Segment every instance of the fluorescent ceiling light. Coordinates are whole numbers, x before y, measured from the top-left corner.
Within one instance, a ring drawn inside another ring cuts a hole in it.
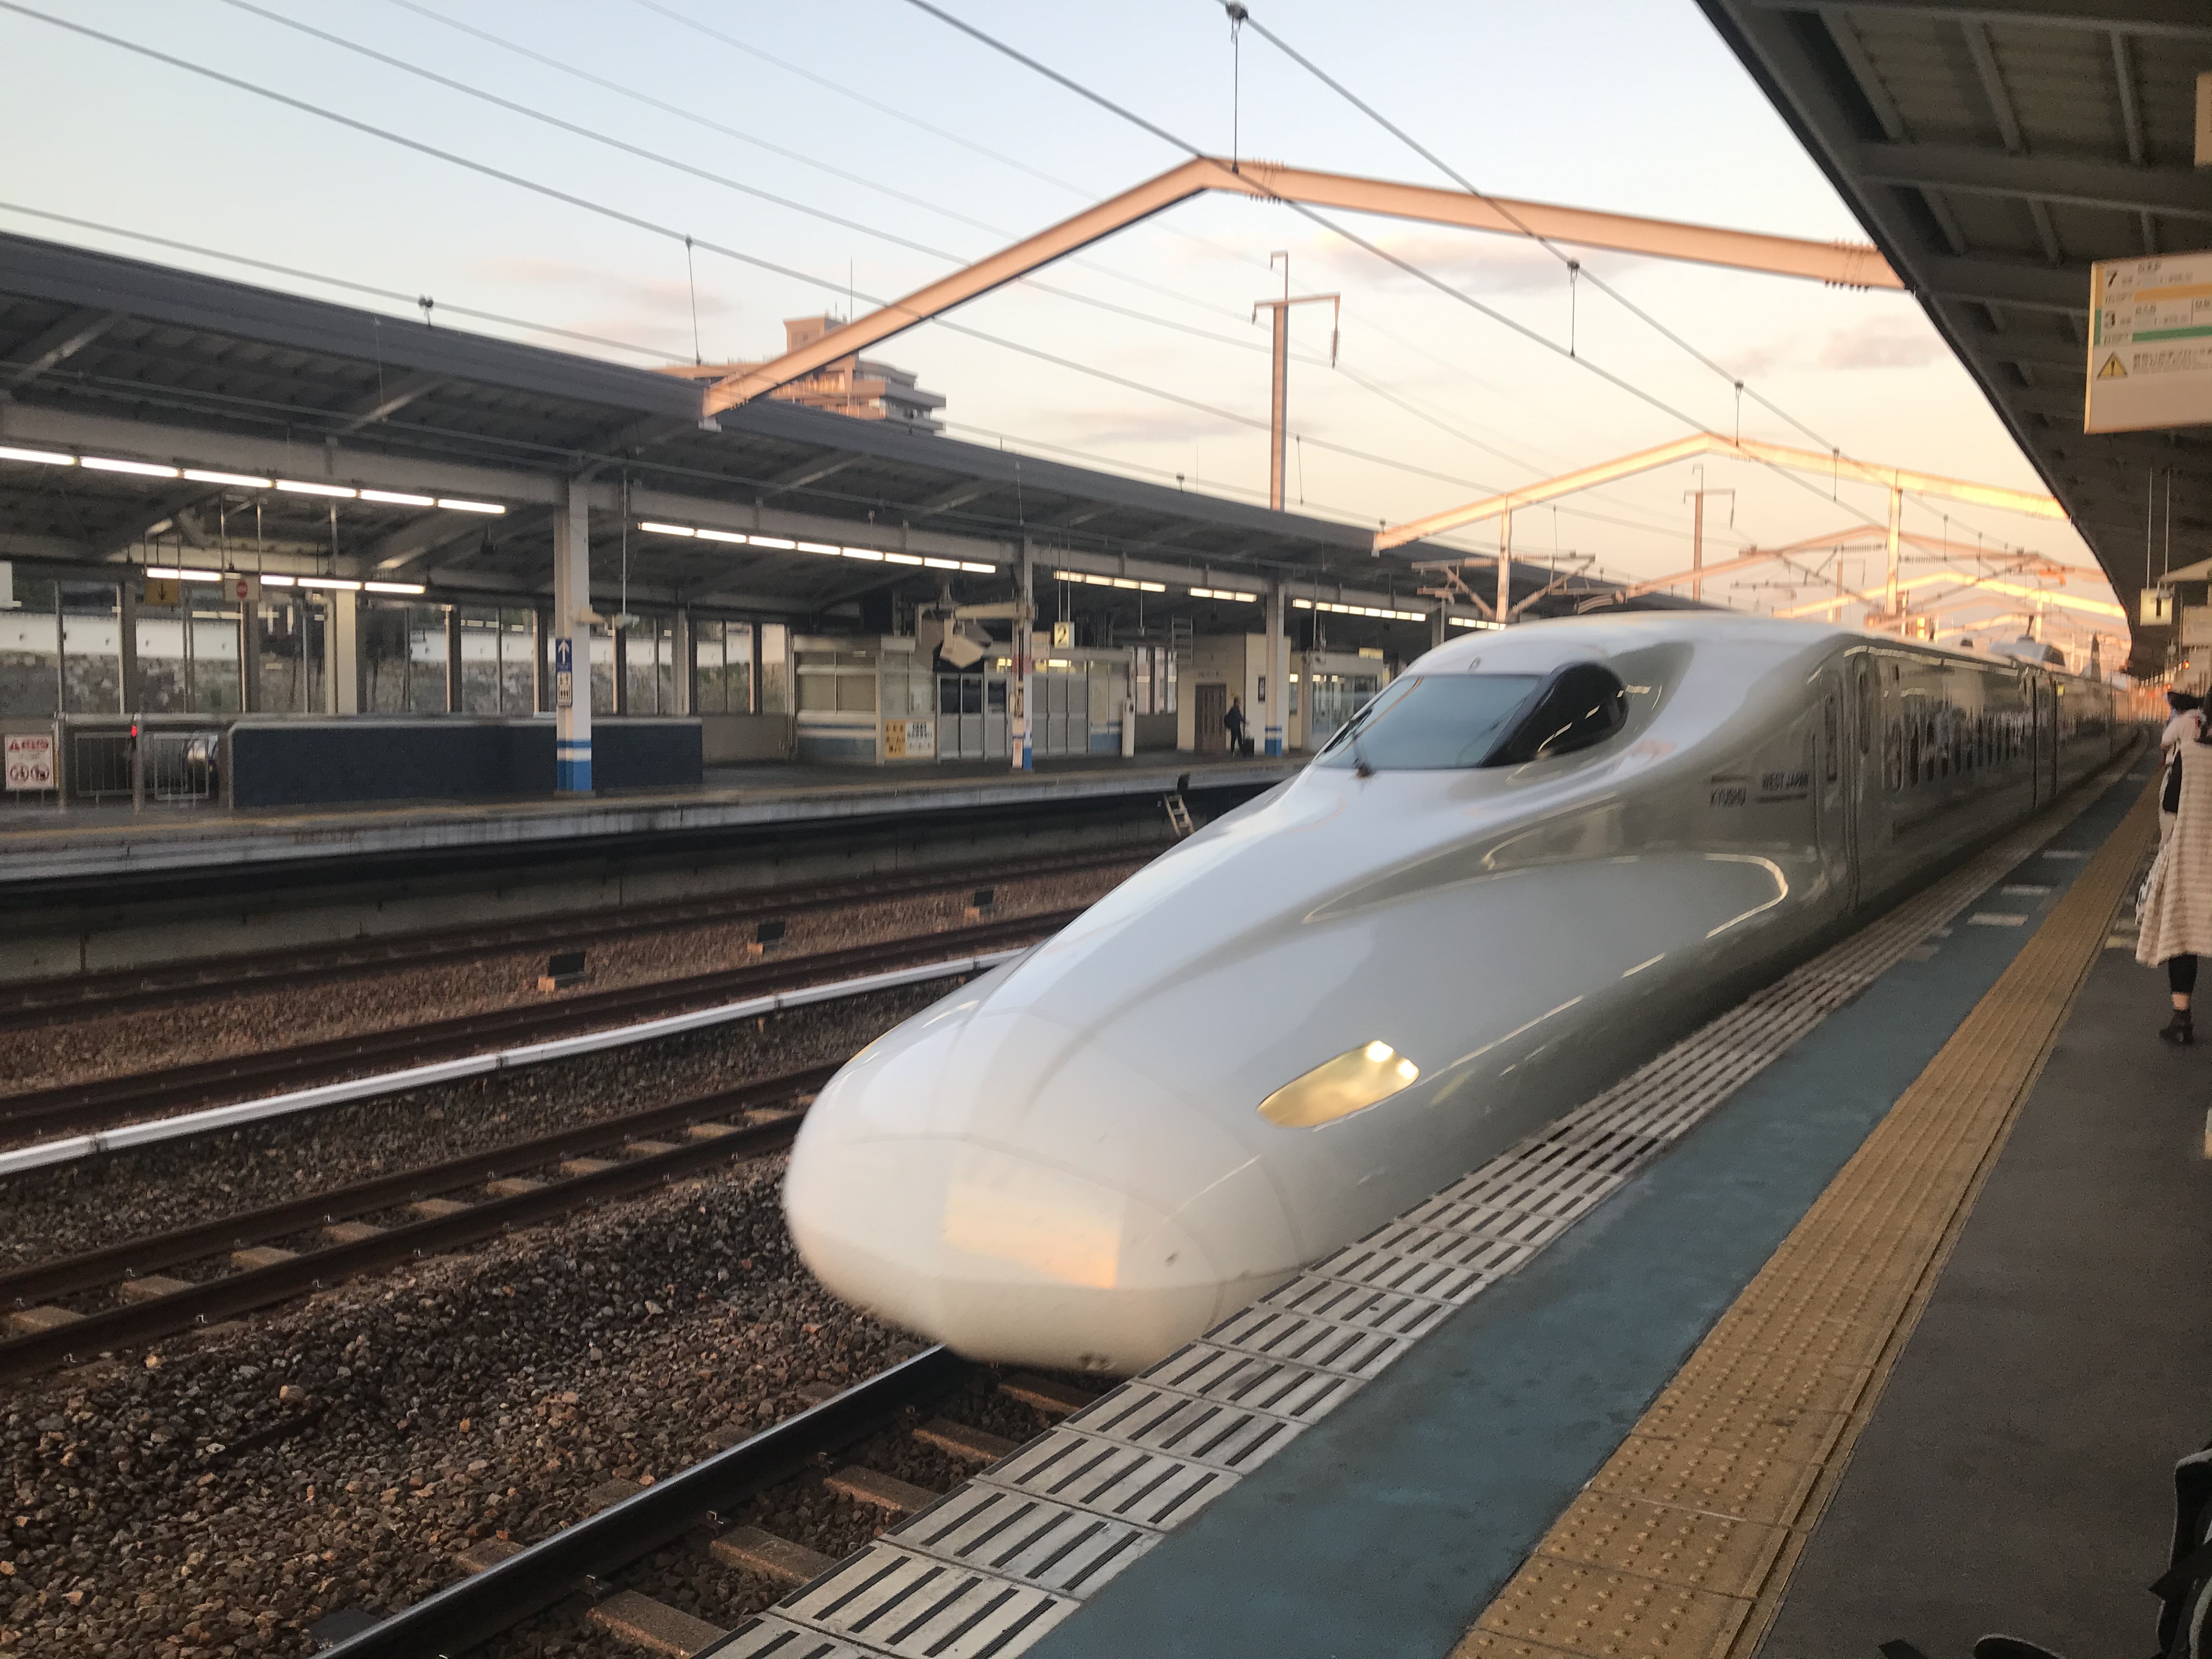
[[[76,457],[68,453],[0,446],[0,459],[27,463],[66,466],[76,465]]]
[[[221,580],[221,573],[216,571],[193,568],[147,566],[144,570],[147,576],[161,579],[201,582],[214,582]]]
[[[87,456],[81,458],[80,465],[89,469],[127,474],[168,478],[176,478],[181,476],[179,469],[168,466],[128,460]]]
[[[1196,598],[1249,603],[1256,602],[1260,596],[1255,593],[1193,586],[1188,591],[1191,597]]]
[[[359,498],[364,501],[386,504],[428,507],[435,506],[435,498],[428,495],[402,492],[364,489],[359,491]]]
[[[698,538],[718,542],[743,544],[749,542],[750,537],[741,533],[702,528],[694,532]]]
[[[349,487],[281,478],[276,481],[276,489],[283,492],[347,499],[355,498],[359,492]]]
[[[295,586],[295,580],[291,575],[260,573],[258,578],[264,586],[289,587]]]
[[[958,567],[963,572],[997,574],[997,568],[995,565],[969,562],[962,562]]]
[[[1480,629],[1498,629],[1504,625],[1490,619],[1451,616],[1447,618],[1449,624],[1455,627]]]
[[[839,545],[802,541],[793,544],[796,550],[816,554],[836,556],[841,555],[844,550]]]
[[[689,527],[656,522],[644,521],[639,524],[640,530],[647,532],[686,538],[693,537],[696,532]]]
[[[273,480],[265,477],[203,469],[185,468],[182,476],[188,481],[228,485],[252,489],[268,489],[272,487]]]
[[[1361,606],[1301,599],[1291,601],[1294,608],[1398,621],[1414,622],[1428,620],[1429,613],[1370,606]]]
[[[329,589],[354,592],[361,591],[363,583],[351,580],[314,576],[300,576],[295,579],[295,585],[300,587]]]
[[[427,591],[422,585],[369,580],[362,584],[363,590],[372,592],[419,595]]]
[[[504,514],[507,508],[501,505],[454,498],[437,498],[436,504],[439,507],[448,510],[492,514]]]
[[[796,549],[799,544],[791,539],[775,537],[755,535],[749,539],[753,546],[788,550]]]
[[[943,569],[957,570],[963,568],[958,561],[944,559],[933,556],[927,556],[921,561],[926,568]]]
[[[886,552],[882,556],[885,562],[919,567],[925,562],[919,556],[903,553]]]
[[[886,556],[881,551],[854,547],[846,547],[836,550],[840,551],[843,556],[852,559],[883,562]]]

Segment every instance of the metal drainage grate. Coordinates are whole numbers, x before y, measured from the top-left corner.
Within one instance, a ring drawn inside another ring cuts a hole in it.
[[[2099,792],[2085,788],[2072,809],[2013,835],[1867,927],[1740,1003],[1593,1100],[1227,1319],[1212,1331],[1109,1393],[745,1625],[709,1651],[720,1659],[1012,1659],[1130,1563],[1386,1369],[1453,1310],[1527,1263],[1837,1009],[1849,1003],[2075,817]]]

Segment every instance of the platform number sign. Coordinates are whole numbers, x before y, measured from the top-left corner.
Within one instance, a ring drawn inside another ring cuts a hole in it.
[[[557,638],[554,642],[554,673],[555,704],[556,709],[570,709],[574,705],[573,640],[567,638]]]
[[[55,739],[51,733],[7,733],[4,742],[5,788],[9,792],[52,792],[56,787]]]

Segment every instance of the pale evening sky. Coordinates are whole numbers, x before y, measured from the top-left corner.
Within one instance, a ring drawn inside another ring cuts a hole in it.
[[[785,317],[847,307],[843,290],[891,296],[1177,163],[1182,154],[898,0],[358,0],[344,6],[259,0],[267,11],[851,224],[844,225],[544,125],[218,0],[40,0],[40,9],[815,277],[809,283],[699,251],[698,327],[706,359],[772,355]],[[445,314],[443,321],[643,364],[693,355],[684,246],[12,12],[0,12],[0,57],[15,67],[0,226],[400,313],[413,307],[20,212],[33,208],[624,343],[591,346]],[[1250,302],[1279,290],[1267,256],[1289,250],[1295,290],[1343,293],[1342,372],[1328,370],[1326,307],[1296,314],[1291,505],[1356,522],[1394,521],[1682,435],[1684,425],[1277,205],[1201,198],[1054,268],[1042,280],[1139,316],[1014,287],[956,313],[961,324],[1262,422],[1268,365]],[[1387,6],[1267,0],[1254,14],[1490,192],[1826,240],[1863,233],[1689,0],[1406,0]],[[1585,266],[1845,453],[1994,483],[2042,486],[1911,298],[1583,252]],[[1265,489],[1262,429],[927,325],[876,349],[948,398],[952,434],[1234,495]],[[1216,0],[1121,0],[1109,6],[945,0],[946,8],[1200,146],[1231,143],[1232,47]],[[1421,158],[1248,31],[1242,49],[1242,153],[1330,170],[1447,185]],[[1655,574],[1687,564],[1689,467],[1677,467],[1519,518],[1517,550],[1594,554],[1610,574]],[[1571,309],[1565,271],[1540,248],[1507,239],[1349,218],[1346,222],[1537,331],[1565,343]],[[1883,514],[1879,491],[1794,485],[1764,468],[1709,463],[1714,558],[1744,543],[1774,545]],[[1577,350],[1720,432],[1738,429],[1733,387],[1586,286],[1571,308]],[[2093,562],[2064,525],[1911,503],[1906,527]],[[1813,448],[1806,433],[1747,400],[1741,432]],[[560,65],[675,107],[657,109]],[[1708,597],[1780,601],[1757,587]],[[1875,556],[1845,574],[1878,581]]]

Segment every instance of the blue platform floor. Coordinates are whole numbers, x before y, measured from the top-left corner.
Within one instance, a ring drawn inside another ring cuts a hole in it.
[[[2013,959],[2085,861],[2037,854],[1994,884],[1925,960],[1899,963],[1521,1273],[1477,1297],[1396,1364],[1121,1575],[1030,1651],[1037,1659],[1436,1659],[1447,1653],[1839,1170]],[[2046,851],[2088,853],[2108,838],[2148,778],[2140,765],[2057,835]],[[2023,927],[1968,926],[1976,909],[2032,912]],[[1996,896],[2011,883],[2051,887],[2047,897]],[[1871,1659],[1870,1646],[1834,1649]]]

